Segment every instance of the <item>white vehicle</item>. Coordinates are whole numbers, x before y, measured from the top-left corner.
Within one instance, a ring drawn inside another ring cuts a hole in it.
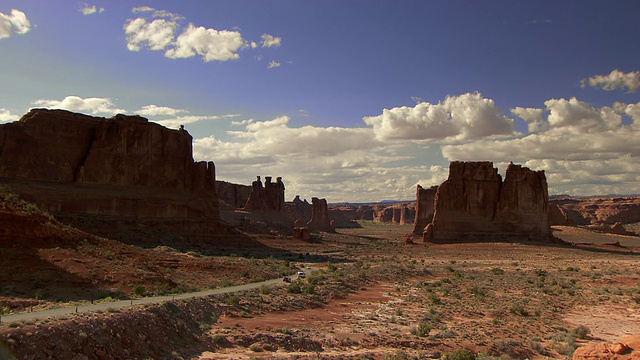
[[[301,278],[305,278],[306,276],[306,275],[304,271],[298,271],[298,277]]]

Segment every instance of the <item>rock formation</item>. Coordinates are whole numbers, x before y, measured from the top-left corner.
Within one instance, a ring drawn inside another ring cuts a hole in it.
[[[578,348],[573,355],[573,360],[615,359],[621,360],[632,359],[640,359],[640,335],[631,335],[611,344],[600,342],[592,342]]]
[[[262,211],[269,210],[278,212],[282,212],[285,207],[285,187],[281,177],[278,177],[276,183],[271,182],[272,177],[265,177],[265,185],[263,186],[260,176],[257,176],[257,180],[252,183],[252,188],[247,201],[244,207],[244,210],[253,211]]]
[[[312,213],[311,220],[307,224],[307,225],[311,231],[335,232],[335,228],[332,223],[328,216],[328,208],[326,199],[321,199],[314,197],[312,199]]]
[[[427,189],[422,188],[420,185],[417,185],[415,219],[412,233],[418,235],[422,235],[425,227],[431,222],[433,218],[435,197],[438,187],[439,186],[433,186]]]
[[[130,222],[155,228],[162,233],[168,232],[179,237],[193,239],[214,238],[220,217],[218,199],[215,186],[215,170],[213,162],[194,162],[192,155],[192,138],[185,130],[171,130],[139,116],[117,115],[111,118],[94,117],[62,110],[33,109],[17,122],[0,125],[0,182],[28,201],[36,203],[41,209],[53,213],[56,217],[83,218],[86,230],[109,233],[115,231],[123,223]],[[97,219],[101,225],[92,224]]]
[[[551,239],[551,232],[548,217],[548,198],[546,178],[543,171],[534,171],[518,165],[510,164],[507,169],[504,184],[492,162],[452,162],[448,179],[440,185],[436,193],[434,217],[430,225],[425,229],[424,240],[434,242],[507,240],[516,239]]]
[[[566,215],[570,224],[579,225],[602,224],[614,224],[618,222],[625,224],[640,222],[640,197],[636,196],[612,196],[606,197],[602,196],[586,197],[554,196],[550,201],[551,204],[560,207]]]
[[[252,188],[250,185],[236,184],[224,181],[216,180],[216,189],[217,189],[220,202],[228,205],[234,208],[243,208],[247,202]]]

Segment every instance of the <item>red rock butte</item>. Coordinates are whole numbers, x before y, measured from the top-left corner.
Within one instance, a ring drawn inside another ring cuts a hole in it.
[[[435,210],[432,222],[425,227],[424,236],[425,241],[441,243],[445,242],[468,241],[540,240],[545,241],[553,240],[549,223],[548,210],[548,190],[544,171],[534,171],[519,165],[510,164],[507,169],[504,182],[492,162],[456,162],[451,163],[448,179],[439,186],[435,198]]]
[[[88,231],[117,238],[131,236],[148,230],[153,233],[193,240],[214,240],[219,235],[220,219],[218,200],[215,184],[215,168],[213,162],[194,162],[192,154],[192,137],[185,129],[171,130],[139,116],[117,115],[111,118],[94,117],[62,110],[33,109],[16,122],[0,125],[0,183],[30,202],[60,218],[71,221]],[[133,231],[121,231],[128,226],[138,228]]]

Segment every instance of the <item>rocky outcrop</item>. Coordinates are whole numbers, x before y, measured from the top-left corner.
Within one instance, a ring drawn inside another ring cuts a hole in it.
[[[276,183],[271,182],[272,177],[265,177],[265,184],[263,185],[259,175],[257,178],[252,184],[252,188],[247,201],[244,206],[244,210],[253,211],[273,211],[280,212],[284,210],[285,206],[285,187],[281,177],[277,178]]]
[[[111,118],[94,117],[62,110],[33,109],[17,122],[0,125],[0,181],[22,197],[58,217],[71,220],[83,217],[77,225],[106,235],[121,230],[124,223],[147,225],[163,233],[167,231],[180,238],[214,239],[219,223],[219,206],[215,183],[215,168],[213,162],[194,162],[192,155],[192,137],[185,131],[168,129],[139,116],[117,115]]]
[[[621,360],[630,359],[640,359],[640,335],[632,335],[624,338],[617,342],[611,344],[607,343],[590,343],[580,347],[573,353],[573,360],[582,360],[615,359]]]
[[[438,187],[439,186],[433,186],[427,189],[422,188],[420,185],[417,185],[416,198],[416,206],[414,226],[413,225],[412,233],[416,235],[422,235],[427,224],[431,223],[433,218],[435,197]]]
[[[316,197],[312,197],[312,213],[311,220],[307,223],[307,227],[312,231],[335,232],[335,227],[329,218],[328,213],[328,208],[326,199],[320,199]]]
[[[548,217],[548,198],[546,178],[543,171],[534,171],[518,165],[510,164],[507,169],[504,184],[492,162],[451,162],[449,178],[439,186],[436,195],[434,216],[429,229],[424,233],[424,240],[434,242],[471,241],[488,241],[518,239],[551,239],[551,233]]]

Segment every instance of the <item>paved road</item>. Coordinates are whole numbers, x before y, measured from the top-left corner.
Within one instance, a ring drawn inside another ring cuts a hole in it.
[[[88,312],[126,307],[144,304],[155,304],[167,301],[192,298],[197,297],[204,297],[216,294],[223,294],[255,289],[259,288],[264,285],[269,286],[283,286],[283,281],[281,276],[280,278],[265,281],[221,288],[206,290],[197,292],[163,296],[149,297],[111,302],[107,302],[65,307],[53,309],[0,316],[0,325],[6,325],[14,322],[38,320],[47,318],[58,317],[75,313]],[[292,281],[298,279],[298,274],[291,276]],[[305,271],[310,272],[316,269],[308,269]]]

